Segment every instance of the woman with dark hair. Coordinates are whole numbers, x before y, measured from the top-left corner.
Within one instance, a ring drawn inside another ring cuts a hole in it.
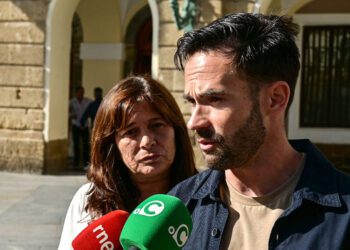
[[[196,173],[192,148],[186,125],[181,112],[175,100],[169,91],[160,83],[150,78],[141,76],[134,76],[125,79],[116,84],[104,98],[97,113],[92,135],[91,164],[86,175],[89,182],[80,188],[75,195],[68,209],[62,233],[59,249],[70,249],[72,240],[93,220],[114,210],[120,209],[130,212],[143,200],[154,194],[161,193],[167,193],[174,185]]]

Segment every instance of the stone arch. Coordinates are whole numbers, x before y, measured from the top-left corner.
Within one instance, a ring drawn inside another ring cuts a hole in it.
[[[350,11],[350,4],[348,1],[338,0],[334,0],[330,1],[326,0],[315,0],[313,1],[307,2],[299,8],[296,10],[296,14],[308,14],[319,13],[317,14],[326,13],[333,13],[342,14],[349,13]]]
[[[151,10],[152,20],[152,70],[152,75],[154,78],[158,78],[159,70],[159,14],[157,2],[156,0],[148,0],[148,4],[149,4]]]
[[[45,111],[45,119],[44,138],[46,142],[50,141],[63,139],[67,137],[67,123],[59,121],[67,121],[68,117],[68,114],[62,110],[62,105],[68,107],[69,61],[71,37],[71,24],[73,15],[80,0],[72,0],[68,1],[56,0],[52,0],[49,6],[48,14],[46,24],[45,62]],[[54,125],[55,129],[49,128]],[[62,103],[59,105],[54,105],[57,103]],[[63,99],[61,101],[57,99]]]
[[[56,172],[66,164],[68,153],[68,110],[69,88],[69,67],[71,36],[71,24],[74,12],[80,0],[61,1],[63,0],[54,0],[50,2],[46,22],[45,60],[44,73],[44,99],[45,97],[44,114],[45,118],[44,123],[44,129],[43,134],[45,146],[44,155],[44,172]],[[67,107],[66,110],[61,107]]]
[[[148,6],[151,12],[152,24],[152,57],[151,62],[152,60],[151,71],[152,77],[157,78],[158,78],[159,74],[159,14],[158,5],[156,0],[147,0]],[[141,9],[145,7],[145,4],[140,3],[143,0],[140,0],[140,1],[138,5],[133,11],[130,11],[129,16],[126,18],[127,20],[124,27],[124,31],[125,29],[126,31],[129,24],[132,19]]]
[[[302,0],[292,1],[288,0],[290,1],[284,1],[288,3],[284,6],[283,5],[284,12],[285,12],[289,15],[293,15],[295,13],[301,8],[307,4],[314,1],[315,0]]]

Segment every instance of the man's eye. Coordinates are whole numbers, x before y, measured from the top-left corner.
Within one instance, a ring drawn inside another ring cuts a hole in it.
[[[210,100],[208,101],[212,103],[221,101],[223,99],[220,97],[215,96],[211,96],[207,99]]]
[[[184,100],[185,104],[190,104],[192,106],[196,105],[195,104],[195,100],[193,99],[186,99]]]

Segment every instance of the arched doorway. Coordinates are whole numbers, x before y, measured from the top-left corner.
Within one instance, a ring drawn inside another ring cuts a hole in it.
[[[127,28],[125,39],[126,51],[126,58],[124,66],[124,76],[127,76],[131,74],[151,74],[152,68],[152,22],[151,11],[149,6],[145,6],[133,17],[129,24]]]
[[[134,72],[138,74],[150,74],[151,72],[152,40],[152,22],[151,18],[148,18],[144,23],[140,29],[138,34],[137,34],[135,43],[136,45],[136,57],[135,61]]]
[[[82,70],[83,66],[82,61],[80,57],[80,47],[82,42],[84,41],[83,36],[83,29],[79,15],[75,12],[73,17],[72,24],[71,44],[70,57],[69,85],[69,100],[75,97],[75,91],[78,86],[82,86]],[[73,168],[73,159],[74,155],[72,135],[72,124],[70,119],[68,119],[68,157],[67,161],[68,169],[78,170]],[[80,145],[80,149],[83,148],[83,145]],[[84,153],[79,153],[82,154]]]

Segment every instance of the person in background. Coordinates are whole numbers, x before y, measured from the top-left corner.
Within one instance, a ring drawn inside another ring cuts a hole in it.
[[[203,28],[185,34],[179,39],[175,57],[175,63],[179,69],[184,71],[184,98],[192,106],[192,113],[188,123],[188,128],[196,131],[197,141],[209,169],[177,185],[169,194],[177,196],[186,204],[193,218],[193,229],[184,249],[327,249],[350,249],[350,177],[339,171],[327,160],[308,139],[288,141],[286,131],[286,115],[293,98],[300,65],[298,48],[295,42],[299,27],[287,16],[237,13],[223,17]]]
[[[83,114],[91,102],[91,99],[84,97],[84,89],[81,85],[75,88],[75,97],[70,100],[69,107],[69,116],[71,120],[71,126],[74,156],[73,157],[73,163],[74,167],[79,167],[81,158],[80,155],[80,145],[82,145],[83,163],[84,167],[88,164],[89,160],[89,153],[90,149],[89,138],[89,127],[87,121],[83,123],[80,122],[81,118],[82,118]]]
[[[97,87],[95,88],[94,89],[94,96],[95,100],[90,103],[85,111],[82,116],[80,120],[80,124],[86,124],[87,120],[90,119],[91,129],[93,126],[97,111],[102,101],[103,95],[103,93],[102,88],[98,87]]]
[[[63,250],[71,249],[71,242],[90,222],[114,210],[120,209],[130,212],[143,200],[154,194],[167,193],[174,185],[196,173],[192,147],[185,122],[181,112],[175,100],[169,91],[160,83],[148,77],[140,76],[132,76],[118,82],[109,92],[103,100],[97,113],[92,136],[91,163],[88,170],[87,177],[89,182],[81,187],[74,196],[68,209],[62,232],[59,249]]]

